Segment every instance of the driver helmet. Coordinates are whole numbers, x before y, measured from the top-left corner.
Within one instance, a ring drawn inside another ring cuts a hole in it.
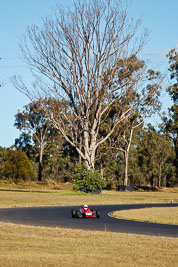
[[[84,210],[87,210],[88,209],[88,205],[86,204],[83,206]]]

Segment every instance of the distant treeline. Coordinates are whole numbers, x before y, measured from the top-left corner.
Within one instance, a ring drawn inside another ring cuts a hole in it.
[[[15,181],[25,180],[43,180],[52,181],[71,182],[74,174],[75,167],[81,160],[75,150],[61,136],[51,129],[48,129],[48,136],[45,142],[45,147],[43,151],[42,161],[40,158],[40,143],[35,143],[34,134],[28,136],[23,133],[15,142],[14,146],[7,148],[0,147],[0,179],[11,179]],[[176,173],[176,154],[173,140],[169,134],[161,129],[157,130],[151,125],[145,128],[141,125],[134,131],[128,159],[128,184],[132,185],[147,186],[145,185],[156,186],[174,186],[177,184]],[[95,169],[99,171],[106,181],[105,188],[115,188],[119,185],[124,183],[126,162],[125,161],[124,139],[115,143],[115,147],[106,142],[97,152],[97,160],[95,164]]]

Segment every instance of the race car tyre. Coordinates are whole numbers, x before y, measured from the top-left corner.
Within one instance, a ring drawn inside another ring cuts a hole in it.
[[[72,214],[72,218],[75,218],[76,216],[76,210],[72,209],[71,214]]]
[[[82,216],[82,215],[78,209],[76,212],[76,216],[77,218],[81,218]]]
[[[96,211],[96,217],[99,218],[100,218],[100,211]]]
[[[96,210],[92,210],[93,214],[93,217],[96,218]]]

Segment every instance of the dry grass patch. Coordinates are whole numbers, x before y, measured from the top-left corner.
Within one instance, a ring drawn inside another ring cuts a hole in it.
[[[55,228],[37,227],[0,223],[0,266],[4,267],[9,266],[13,267],[20,266],[36,266],[84,266],[113,266],[145,266],[167,266],[176,267],[178,263],[178,238],[145,236],[104,232],[94,231],[87,231]]]
[[[119,211],[114,212],[112,215],[115,217],[121,218],[124,219],[141,221],[150,222],[160,223],[167,224],[174,224],[178,225],[178,207],[152,207],[154,208],[135,209]]]
[[[128,192],[108,191],[104,190],[101,194],[87,194],[79,192],[70,191],[64,190],[42,191],[44,192],[38,191],[27,191],[23,190],[19,191],[0,191],[0,208],[7,207],[19,207],[24,206],[22,207],[33,206],[59,206],[76,205],[80,205],[83,203],[87,203],[91,205],[104,204],[116,204],[139,203],[170,203],[172,199],[176,202],[178,202],[178,192]]]

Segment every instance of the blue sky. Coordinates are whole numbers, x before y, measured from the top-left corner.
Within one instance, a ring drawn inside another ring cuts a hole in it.
[[[52,10],[58,2],[69,7],[72,3],[72,0],[43,0],[31,0],[27,1],[23,0],[0,0],[0,7],[1,12],[0,17],[0,84],[4,85],[0,89],[0,146],[7,147],[13,145],[15,139],[19,136],[20,132],[13,126],[14,122],[14,115],[17,113],[18,109],[22,111],[24,105],[29,104],[29,99],[14,88],[12,84],[8,83],[9,78],[14,75],[21,75],[23,79],[31,83],[32,83],[28,67],[20,58],[21,56],[19,46],[20,39],[26,31],[27,27],[33,24],[42,25],[42,18],[48,15],[52,14]],[[166,56],[167,52],[171,49],[178,46],[178,22],[177,18],[178,8],[178,0],[131,0],[130,11],[131,16],[135,19],[142,18],[143,21],[142,28],[148,28],[149,32],[149,41],[146,45],[142,53],[144,58],[148,60],[153,67],[160,68],[164,73],[168,68]],[[166,109],[169,103],[165,92],[163,92],[163,108]],[[154,124],[156,122],[156,118],[152,118]]]

